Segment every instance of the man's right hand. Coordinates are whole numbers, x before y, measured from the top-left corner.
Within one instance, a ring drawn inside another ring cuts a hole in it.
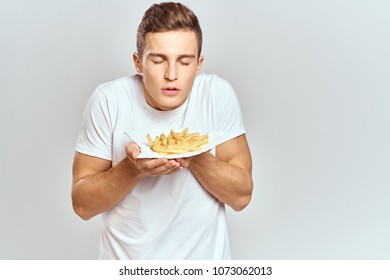
[[[76,152],[74,160],[73,169],[72,200],[73,207],[76,213],[82,218],[86,220],[94,216],[110,209],[123,199],[127,194],[131,192],[141,178],[146,175],[151,176],[157,176],[171,174],[178,172],[183,168],[177,161],[164,158],[156,159],[136,159],[140,153],[140,147],[135,142],[131,142],[126,145],[125,151],[127,156],[113,167],[111,161],[83,154]]]

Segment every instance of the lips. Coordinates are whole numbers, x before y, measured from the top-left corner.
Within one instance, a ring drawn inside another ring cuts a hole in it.
[[[162,87],[162,92],[166,95],[171,95],[169,96],[176,95],[180,92],[180,89],[176,87],[164,87],[163,89]]]

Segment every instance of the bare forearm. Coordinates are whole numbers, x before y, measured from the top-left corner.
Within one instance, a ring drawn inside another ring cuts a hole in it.
[[[129,162],[126,158],[115,166],[104,172],[86,176],[73,183],[72,194],[73,206],[76,213],[82,218],[88,220],[94,216],[110,209],[125,197],[134,187],[141,177],[141,173],[131,167]]]
[[[253,186],[252,179],[250,171],[217,159],[211,153],[205,153],[193,158],[189,166],[190,170],[206,190],[220,201],[228,205],[237,211],[239,211],[246,207],[250,200]]]

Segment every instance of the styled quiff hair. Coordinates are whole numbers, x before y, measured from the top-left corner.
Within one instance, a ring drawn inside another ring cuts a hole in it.
[[[137,51],[141,58],[142,57],[145,44],[145,38],[147,33],[154,32],[181,31],[194,31],[196,35],[198,43],[198,57],[200,56],[202,47],[202,31],[197,16],[187,7],[180,3],[168,2],[164,2],[159,4],[153,4],[145,13],[138,28],[137,35]]]

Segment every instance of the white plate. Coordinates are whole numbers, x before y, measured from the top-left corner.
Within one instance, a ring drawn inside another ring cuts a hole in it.
[[[140,146],[141,154],[136,158],[166,158],[170,159],[190,157],[210,150],[216,146],[221,143],[221,139],[222,133],[218,131],[208,132],[197,131],[189,129],[189,133],[198,132],[204,135],[207,134],[209,137],[209,143],[202,148],[201,150],[192,152],[178,154],[166,155],[161,155],[150,148],[150,145],[147,139],[148,132],[153,139],[163,133],[167,136],[170,132],[171,128],[163,127],[147,132],[138,133],[134,132],[125,132],[125,134],[131,138],[135,142]],[[182,129],[174,129],[175,132],[181,132],[184,128]]]

